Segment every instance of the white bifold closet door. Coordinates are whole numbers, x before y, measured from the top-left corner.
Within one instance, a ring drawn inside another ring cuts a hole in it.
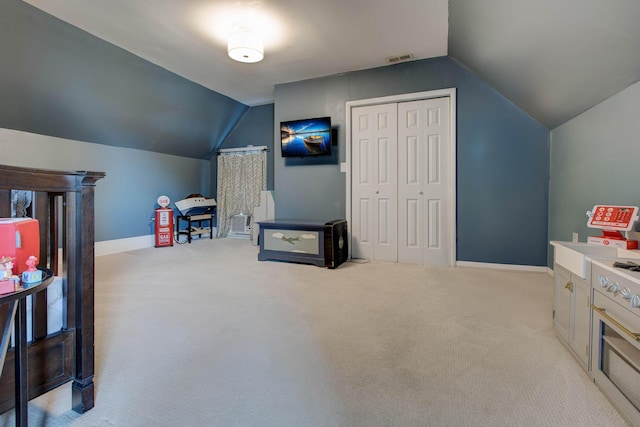
[[[397,103],[360,107],[352,109],[352,257],[357,258],[367,258],[388,261],[397,261],[397,168]]]
[[[450,150],[449,97],[360,107],[352,109],[352,257],[430,265],[450,265],[451,241],[448,224],[443,221],[450,217],[452,191],[450,179]]]

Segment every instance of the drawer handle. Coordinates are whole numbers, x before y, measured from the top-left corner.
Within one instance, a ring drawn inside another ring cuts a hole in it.
[[[573,292],[573,283],[571,282],[567,282],[565,286],[565,289],[567,289],[571,292]]]
[[[596,311],[603,317],[612,323],[619,328],[626,334],[630,337],[635,341],[640,341],[640,334],[632,332],[628,329],[612,318],[612,317],[605,313],[605,309],[597,307],[592,304],[591,307]]]

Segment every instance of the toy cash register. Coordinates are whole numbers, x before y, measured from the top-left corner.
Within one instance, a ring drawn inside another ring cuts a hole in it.
[[[626,232],[632,230],[638,218],[638,207],[630,206],[615,206],[595,205],[592,211],[586,213],[590,217],[586,225],[590,228],[598,228],[603,230],[603,236],[589,236],[586,243],[629,249],[638,249],[638,240],[628,240],[621,232]]]

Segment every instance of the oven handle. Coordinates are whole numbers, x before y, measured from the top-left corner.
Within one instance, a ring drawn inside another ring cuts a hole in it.
[[[606,313],[604,308],[599,308],[592,304],[591,307],[596,311],[603,317],[609,321],[622,330],[625,334],[629,335],[632,339],[636,341],[640,341],[640,334],[631,332],[631,331],[622,325]]]

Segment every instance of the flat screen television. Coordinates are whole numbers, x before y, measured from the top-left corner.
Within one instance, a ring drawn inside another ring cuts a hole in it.
[[[307,119],[281,122],[281,147],[282,157],[299,157],[312,156],[331,155],[332,138],[331,125],[331,118],[329,117]]]

